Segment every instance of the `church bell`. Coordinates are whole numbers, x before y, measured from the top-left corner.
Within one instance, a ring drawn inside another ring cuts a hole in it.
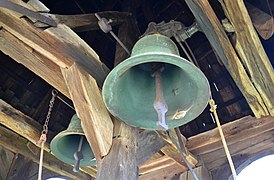
[[[61,132],[54,137],[50,144],[50,148],[52,153],[60,160],[68,164],[74,165],[74,167],[77,163],[76,164],[75,154],[78,155],[79,161],[78,168],[77,167],[73,170],[77,171],[77,169],[82,166],[94,166],[96,165],[96,161],[93,153],[87,141],[81,126],[81,122],[77,115],[75,114],[72,118],[70,123],[67,129]],[[80,158],[78,153],[82,153]]]
[[[105,81],[103,87],[102,92],[104,103],[111,114],[123,121],[127,124],[136,127],[155,130],[165,128],[171,128],[178,127],[187,123],[194,119],[201,114],[204,109],[207,105],[210,95],[210,87],[207,79],[203,73],[194,65],[185,59],[179,56],[179,52],[174,42],[168,37],[158,34],[154,34],[145,36],[138,41],[133,48],[131,56],[117,66],[110,72]],[[164,118],[164,124],[161,128],[159,124]]]

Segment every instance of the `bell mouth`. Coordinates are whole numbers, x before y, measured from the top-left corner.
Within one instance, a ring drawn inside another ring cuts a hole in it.
[[[166,102],[168,106],[168,111],[166,115],[166,121],[169,128],[177,127],[187,123],[196,118],[206,107],[210,96],[210,90],[208,81],[201,71],[191,63],[177,55],[166,53],[152,52],[133,56],[124,61],[114,68],[107,77],[104,83],[102,91],[104,103],[111,114],[132,126],[147,129],[155,130],[160,129],[157,125],[158,118],[157,113],[153,107],[153,103],[156,97],[155,88],[155,80],[151,75],[151,67],[153,63],[164,63],[165,69],[162,73],[163,91]]]
[[[74,165],[75,161],[74,158],[74,154],[77,150],[79,145],[80,139],[84,134],[80,132],[74,132],[67,130],[60,132],[59,134],[54,137],[50,144],[50,148],[52,153],[60,160],[68,164]],[[86,137],[85,136],[83,141],[82,148],[82,152],[84,157],[85,158],[80,161],[80,167],[83,166],[96,166],[96,160],[92,151],[87,141]]]

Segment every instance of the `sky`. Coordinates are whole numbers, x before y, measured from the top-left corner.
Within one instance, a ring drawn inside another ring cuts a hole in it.
[[[274,180],[274,155],[268,155],[270,156],[265,156],[253,162],[248,166],[242,170],[239,174],[237,178],[237,180]]]
[[[274,180],[274,155],[268,155],[253,162],[239,173],[237,177],[237,180]],[[61,180],[63,179],[57,178],[51,178],[47,180]]]

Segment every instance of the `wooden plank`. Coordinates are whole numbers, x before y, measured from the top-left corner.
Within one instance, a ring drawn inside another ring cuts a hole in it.
[[[229,145],[230,152],[234,161],[238,159],[236,157],[238,155],[247,155],[259,153],[259,152],[268,150],[272,150],[274,149],[273,136],[273,130],[266,132],[255,137],[249,138],[243,141],[240,141],[234,144]],[[224,149],[219,149],[206,154],[200,155],[203,160],[203,161],[207,168],[211,171],[216,170],[220,167],[228,163],[227,160],[226,156],[223,150]]]
[[[73,15],[64,15],[52,14],[44,13],[44,15],[50,17],[60,24],[64,24],[73,30],[77,32],[82,32],[84,31],[97,30],[101,28],[98,25],[98,19],[96,18],[94,13],[85,14]],[[110,19],[112,20],[111,25],[114,26],[119,25],[124,23],[129,16],[130,18],[131,13],[125,12],[107,11],[103,11],[105,12],[96,12],[103,18]]]
[[[10,151],[14,152],[15,153],[19,153],[35,162],[35,163],[39,163],[39,154],[33,154],[26,145],[29,141],[18,135],[10,130],[7,129],[2,126],[0,126],[0,146],[4,147]],[[74,179],[89,179],[91,178],[88,174],[81,172],[76,173],[72,171],[72,166],[66,164],[60,161],[51,154],[47,152],[44,152],[44,160],[43,164],[44,168],[46,168],[58,174]],[[36,151],[39,151],[39,148],[35,146],[32,146],[36,148]]]
[[[268,115],[269,113],[267,109],[261,96],[256,88],[253,84],[244,68],[242,63],[236,53],[221,25],[212,8],[207,0],[186,0],[186,2],[195,17],[196,20],[212,46],[230,73],[232,77],[247,101],[255,116],[259,118],[259,117]]]
[[[20,40],[3,28],[0,31],[0,50],[4,53],[9,56],[14,60],[21,64],[22,64],[29,69],[42,78],[51,85],[63,94],[68,97],[70,97],[69,93],[62,75],[59,66],[54,63],[41,54],[39,53],[34,49],[30,47]]]
[[[269,116],[258,119],[255,118],[250,116],[248,116],[238,120],[222,125],[222,128],[228,145],[230,145],[236,143],[240,141],[244,141],[245,139],[254,137],[258,136],[258,135],[271,130],[274,129],[274,117]],[[222,149],[222,145],[220,135],[219,137],[218,129],[216,128],[214,129],[197,135],[189,138],[186,145],[189,150],[190,151],[196,155],[199,155],[207,153],[218,149]]]
[[[137,180],[138,178],[137,154],[137,141],[138,133],[137,128],[131,127],[120,121],[116,119],[114,121],[114,128],[115,126],[113,143],[110,151],[108,155],[103,158],[102,161],[97,162],[98,172],[96,178],[100,180],[110,179],[108,178],[123,180]]]
[[[36,121],[25,115],[21,112],[15,109],[11,106],[2,100],[0,98],[0,124],[1,124],[10,129],[11,129],[18,134],[24,137],[28,140],[34,144],[36,144],[40,137],[40,133],[41,133],[39,129],[42,129],[42,126]],[[49,145],[47,142],[45,145],[45,149],[49,152]]]
[[[166,143],[165,142],[155,131],[151,131],[145,130],[139,135],[139,139],[137,153],[137,165],[141,165],[150,158],[162,148],[164,147]]]
[[[9,175],[10,167],[12,166],[15,155],[15,154],[1,147],[0,148],[0,163],[1,165],[5,164],[5,166],[1,166],[0,171],[0,178],[1,180],[3,179],[7,179],[8,173]]]
[[[167,145],[161,149],[162,152],[174,160],[178,165],[182,167],[186,167],[186,164],[185,164],[181,155],[174,144],[172,142],[168,136],[166,132],[162,131],[157,131],[160,135],[167,143]],[[186,159],[188,160],[189,164],[193,167],[195,167],[198,162],[197,158],[191,153],[186,149],[187,152],[185,152]],[[171,134],[177,141],[177,143],[179,143],[177,137],[176,139],[176,134],[174,130],[172,131],[171,129]],[[185,142],[185,137],[182,136],[182,141]]]
[[[43,55],[54,63],[63,68],[69,68],[74,62],[78,62],[88,72],[95,78],[100,86],[102,85],[105,78],[109,71],[109,70],[100,60],[97,54],[79,37],[69,28],[67,26],[60,24],[55,28],[49,28],[43,31],[40,29],[35,27],[23,19],[16,16],[16,14],[11,11],[1,8],[0,15],[0,25],[16,37],[22,41],[30,47],[34,49],[39,53]]]
[[[252,24],[252,22],[249,16],[246,8],[242,0],[238,1],[230,0],[222,0],[222,6],[227,17],[230,21],[234,27],[235,31],[235,44],[234,46],[247,72],[250,76],[255,87],[262,98],[264,103],[265,104],[270,115],[274,116],[274,71],[272,66],[266,54],[258,36]],[[273,24],[273,18],[272,21]]]
[[[82,127],[84,132],[98,162],[102,157],[108,154],[109,151],[112,144],[113,130],[113,124],[109,114],[103,102],[102,96],[100,91],[94,78],[85,71],[78,65],[76,63],[69,68],[61,70],[63,74],[65,80],[75,107],[77,115],[81,120]]]
[[[150,161],[140,166],[139,170],[139,174],[146,174],[151,172],[156,171],[160,169],[165,169],[167,167],[172,166],[176,166],[177,163],[169,157],[168,156],[164,156],[160,158],[153,161]],[[181,170],[184,171],[182,170],[187,170],[187,167],[182,168],[181,166]],[[179,167],[178,164],[177,166]]]
[[[187,170],[186,166],[185,168],[183,168],[178,166],[178,164],[167,156],[165,156],[151,163],[142,165],[140,168],[140,173],[139,180],[154,180],[171,179],[175,176]]]
[[[274,32],[274,22],[273,17],[256,7],[246,2],[246,7],[253,24],[259,34],[264,40],[270,39]]]
[[[209,171],[204,167],[200,166],[198,167],[194,169],[193,169],[195,173],[199,179],[200,180],[212,180],[212,178]],[[185,172],[180,175],[180,179],[178,180],[195,180],[195,179],[190,171],[186,171],[188,172]]]

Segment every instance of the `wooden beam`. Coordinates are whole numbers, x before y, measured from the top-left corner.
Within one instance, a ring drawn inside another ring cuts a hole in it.
[[[4,28],[16,37],[54,63],[63,68],[69,68],[74,62],[78,62],[82,67],[96,79],[98,84],[101,86],[109,70],[100,60],[98,56],[93,49],[88,46],[84,41],[69,28],[63,24],[59,24],[57,28],[49,28],[43,31],[40,29],[33,26],[33,25],[21,18],[19,18],[17,14],[5,9],[1,8],[0,15],[0,26]]]
[[[46,16],[50,17],[55,20],[58,24],[64,24],[73,30],[77,32],[80,32],[94,30],[100,30],[100,28],[98,25],[98,19],[96,18],[94,13],[87,14],[71,15],[62,15],[54,14],[42,13]],[[126,21],[127,18],[131,16],[131,13],[125,12],[107,11],[103,11],[105,12],[96,12],[103,18],[110,19],[112,20],[111,25],[114,26],[122,24]]]
[[[103,102],[102,96],[100,91],[94,78],[85,71],[76,63],[69,68],[61,70],[62,72],[71,96],[78,116],[81,120],[81,124],[84,132],[89,143],[98,162],[103,157],[107,155],[109,151],[112,144],[113,132],[113,124],[109,114]]]
[[[246,72],[242,63],[236,53],[218,19],[212,8],[207,0],[186,0],[186,2],[195,17],[196,20],[212,46],[230,73],[232,77],[247,101],[255,116],[259,118],[259,117],[269,115],[268,110],[263,99],[254,85],[250,79],[247,72]]]
[[[157,131],[164,140],[166,141],[167,145],[161,149],[162,152],[174,160],[177,164],[183,168],[187,166],[186,165],[184,161],[176,147],[173,143],[168,136],[166,132],[162,131]],[[191,153],[186,149],[187,152],[185,152],[186,159],[188,160],[189,164],[193,167],[195,167],[198,162],[197,158]],[[176,136],[176,134],[174,130],[170,130],[171,134],[176,140],[178,144],[179,144],[178,140]],[[185,137],[182,136],[181,139],[182,137],[183,142],[186,142]]]
[[[36,144],[40,137],[42,126],[36,121],[35,121],[21,112],[15,109],[11,106],[2,100],[0,98],[0,124],[8,128],[13,130],[13,131],[22,136],[34,144]],[[45,150],[49,152],[49,145],[47,142],[45,145]]]
[[[274,116],[274,100],[273,96],[274,92],[274,73],[273,68],[266,54],[258,36],[252,24],[252,22],[249,16],[246,8],[242,0],[238,1],[230,0],[221,0],[224,11],[227,17],[230,21],[234,27],[235,31],[235,44],[234,46],[244,66],[260,96],[261,96],[266,107],[270,115]],[[272,21],[273,24],[273,18]]]
[[[171,178],[185,171],[187,171],[187,167],[183,168],[179,166],[178,165],[176,162],[167,156],[163,156],[163,157],[158,159],[151,162],[146,163],[140,167],[140,174],[139,179],[142,180],[169,179],[173,179]]]
[[[26,67],[39,76],[63,94],[68,97],[70,97],[69,92],[66,85],[59,66],[51,61],[47,58],[29,46],[6,30],[6,29],[2,28],[0,31],[0,50],[7,55],[17,62],[24,65]]]
[[[137,155],[136,157],[137,151],[137,145],[138,133],[137,128],[129,126],[119,120],[114,119],[114,128],[115,126],[113,143],[110,151],[108,155],[103,158],[102,160],[97,163],[98,170],[96,178],[99,180],[103,180],[111,178],[115,179],[124,180],[138,180],[138,174]]]
[[[0,179],[7,179],[8,176],[10,171],[11,166],[13,166],[15,159],[15,154],[1,147],[0,148],[0,164],[4,165],[6,166],[1,166],[0,171]]]
[[[145,130],[139,135],[139,139],[137,153],[137,165],[141,165],[146,161],[149,159],[162,148],[166,145],[166,143],[155,131],[151,131]]]
[[[237,120],[223,125],[222,124],[222,128],[228,145],[234,144],[235,143],[244,141],[245,139],[254,137],[258,136],[258,135],[271,130],[274,129],[274,117],[269,116],[267,117],[263,117],[259,119],[249,116]],[[190,152],[194,153],[195,155],[199,155],[207,153],[218,149],[222,149],[222,143],[217,128],[214,129],[197,135],[189,138],[186,145]]]
[[[18,135],[14,132],[5,128],[2,126],[0,126],[0,146],[4,147],[10,151],[21,154],[26,157],[30,159],[34,162],[39,163],[39,153],[38,154],[34,154],[28,149],[27,144],[29,141]],[[47,152],[44,152],[44,159],[43,166],[48,169],[58,174],[74,179],[89,179],[92,177],[87,174],[82,172],[74,173],[72,170],[72,166],[66,164],[60,161],[51,154]],[[37,152],[39,152],[39,148],[35,146],[32,147],[35,147]]]
[[[245,4],[250,17],[254,26],[261,37],[266,40],[270,38],[271,38],[274,32],[274,21],[272,16],[268,14],[256,7],[246,2]]]
[[[39,153],[39,149],[37,149],[38,144],[36,142],[39,140],[40,136],[40,131],[42,130],[42,126],[36,121],[27,116],[21,112],[15,109],[8,104],[2,100],[0,98],[0,124],[8,128],[13,130],[16,133],[28,140],[29,142],[27,145],[28,149],[34,153],[34,154],[38,154]],[[94,168],[90,167],[82,167],[81,170],[89,174],[94,177],[96,176],[96,171]],[[44,149],[45,151],[50,152],[50,148],[48,143],[46,143]],[[50,131],[49,130],[48,136],[49,134],[48,139],[52,139],[52,135]]]
[[[194,169],[193,169],[195,173],[199,179],[200,180],[212,180],[212,178],[210,173],[205,167],[199,166],[201,167],[198,167]],[[190,171],[186,171],[188,172],[185,172],[180,175],[180,179],[178,180],[195,180],[195,179]]]

